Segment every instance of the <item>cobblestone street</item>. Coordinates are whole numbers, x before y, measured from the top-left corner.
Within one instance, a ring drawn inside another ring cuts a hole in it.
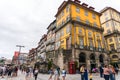
[[[19,70],[18,75],[18,77],[6,78],[8,77],[0,78],[0,80],[26,80],[25,78],[25,74],[22,74]],[[67,73],[66,80],[80,80],[80,74],[76,74],[72,75],[68,74]],[[37,80],[48,80],[49,76],[49,74],[40,74],[39,73],[38,78]],[[99,77],[99,74],[93,74],[93,80],[104,80],[104,79]],[[116,76],[116,80],[120,80],[120,73]],[[29,77],[27,80],[34,80],[34,78],[33,77]],[[63,80],[61,78],[63,77],[60,76],[60,80]],[[53,77],[54,79],[54,76]],[[52,80],[53,80],[53,79],[52,78]]]

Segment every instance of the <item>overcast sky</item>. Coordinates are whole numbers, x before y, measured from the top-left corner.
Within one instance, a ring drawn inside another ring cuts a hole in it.
[[[20,49],[15,45],[22,45],[26,47],[24,48],[22,48],[21,52],[25,52],[28,53],[31,48],[37,47],[37,45],[42,35],[46,33],[47,29],[46,29],[51,22],[56,18],[54,17],[56,13],[58,8],[60,5],[64,0],[0,0],[0,57],[12,58],[13,54],[14,56],[14,51],[18,51]],[[120,0],[114,1],[116,0],[81,0],[81,1],[86,3],[90,6],[96,7],[95,8],[96,11],[100,11],[102,9],[107,6],[110,6],[118,10],[120,10]]]

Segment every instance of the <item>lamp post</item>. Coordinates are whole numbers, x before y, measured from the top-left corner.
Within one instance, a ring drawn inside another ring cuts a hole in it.
[[[16,45],[16,47],[19,47],[19,51],[18,60],[17,64],[19,64],[19,56],[21,51],[21,47],[22,48],[26,47],[21,45]]]

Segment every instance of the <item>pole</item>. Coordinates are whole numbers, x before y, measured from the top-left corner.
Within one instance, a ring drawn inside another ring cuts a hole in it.
[[[20,56],[21,49],[22,47],[26,47],[21,45],[16,45],[16,47],[19,47],[19,54]],[[17,65],[19,62],[19,55],[18,58]]]

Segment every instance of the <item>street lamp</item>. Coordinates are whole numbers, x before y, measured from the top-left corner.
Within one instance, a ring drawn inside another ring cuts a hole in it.
[[[16,47],[19,47],[19,54],[21,52],[21,48],[24,47],[26,47],[21,45],[16,45]]]
[[[26,47],[21,45],[16,45],[16,47],[19,47],[19,54],[20,56],[21,49],[22,47]],[[18,62],[19,62],[19,55],[18,57]],[[18,64],[19,64],[19,63],[18,63]]]

